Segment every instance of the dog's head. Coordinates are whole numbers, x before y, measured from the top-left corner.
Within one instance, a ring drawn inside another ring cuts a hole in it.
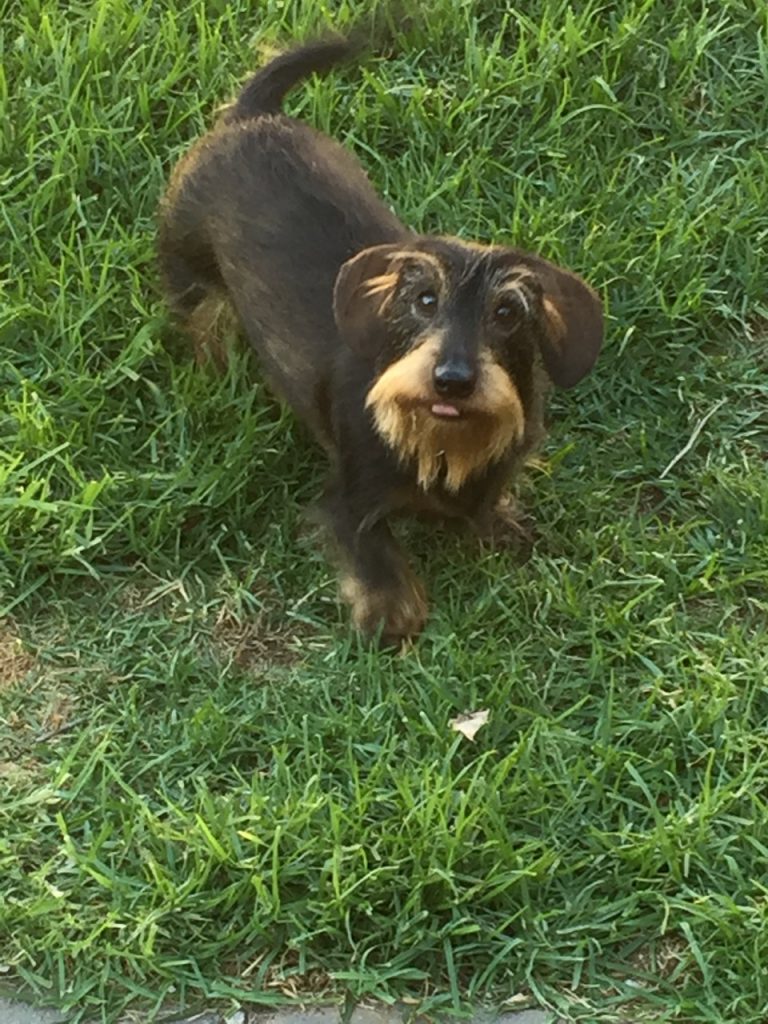
[[[383,245],[364,250],[342,266],[335,284],[334,311],[340,334],[354,348],[368,352],[376,367],[376,377],[366,398],[379,434],[404,459],[416,458],[419,484],[428,488],[445,466],[444,486],[456,491],[470,475],[498,458],[523,437],[535,366],[539,357],[553,384],[569,389],[590,371],[601,349],[603,329],[601,301],[592,289],[575,275],[536,256],[518,250],[483,246],[439,238],[423,238],[396,245]]]

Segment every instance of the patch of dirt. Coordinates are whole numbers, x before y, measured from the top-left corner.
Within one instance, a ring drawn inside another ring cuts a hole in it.
[[[47,680],[28,691],[16,691],[20,696],[13,707],[7,708],[0,722],[0,748],[4,756],[0,763],[0,789],[3,779],[19,782],[37,770],[36,762],[31,756],[31,750],[38,744],[54,745],[67,737],[78,723],[73,716],[76,706],[74,697],[62,689],[62,684]]]
[[[135,583],[129,583],[122,588],[117,597],[117,601],[121,607],[132,613],[142,612],[160,603],[166,608],[170,608],[171,613],[178,614],[179,608],[185,613],[191,602],[190,596],[182,580],[167,579],[157,576],[148,577],[146,581],[142,580],[142,585]]]
[[[670,934],[659,941],[653,951],[647,947],[642,947],[635,952],[631,959],[631,963],[639,971],[645,974],[656,978],[667,979],[686,957],[688,946],[682,935]]]
[[[57,742],[59,737],[71,731],[76,699],[67,686],[66,673],[48,666],[43,671],[43,665],[23,644],[16,624],[10,619],[0,620],[0,695],[3,699],[0,717],[0,790],[5,784],[12,788],[20,786],[37,774],[40,764],[30,754],[35,744]]]
[[[8,620],[0,620],[0,692],[20,684],[35,666],[35,660],[24,647],[14,624]]]
[[[312,969],[301,973],[298,969],[298,957],[292,950],[284,954],[279,963],[270,965],[259,982],[261,988],[279,992],[288,997],[299,1000],[312,997],[314,1002],[320,997],[329,997],[338,992],[338,985],[328,973],[320,969]],[[247,981],[260,971],[264,956],[260,955],[248,962],[234,961],[224,964],[223,973],[235,983]]]
[[[0,761],[0,786],[5,790],[12,791],[16,789],[21,789],[34,782],[38,775],[40,768],[40,763],[34,759],[29,758],[18,761]]]
[[[46,737],[53,737],[64,731],[69,727],[73,705],[72,701],[68,695],[57,692],[53,692],[44,710],[41,723],[41,733]]]
[[[650,482],[644,482],[638,486],[636,513],[639,520],[656,520],[667,527],[673,520],[674,514],[674,502],[670,500],[669,494],[662,488]]]
[[[150,608],[161,608],[167,620],[177,622],[200,621],[204,612],[205,632],[210,631],[210,643],[217,661],[249,671],[258,671],[268,667],[295,663],[300,655],[299,640],[307,636],[308,630],[281,614],[283,602],[265,585],[255,593],[270,611],[246,613],[236,608],[225,598],[215,611],[193,583],[151,575],[138,581],[125,585],[117,596],[118,603],[131,615],[140,615]]]
[[[263,614],[242,622],[226,608],[222,608],[214,624],[212,636],[214,649],[220,659],[245,670],[257,670],[272,665],[291,665],[299,659],[299,650],[296,641],[298,637],[297,630],[289,633],[272,625]]]
[[[301,975],[284,975],[279,969],[271,968],[266,972],[264,983],[266,989],[278,990],[282,995],[297,999],[308,996],[318,997],[333,990],[334,985],[330,975],[321,970],[310,971]]]

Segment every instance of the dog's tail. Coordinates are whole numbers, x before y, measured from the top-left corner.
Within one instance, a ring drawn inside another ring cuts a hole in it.
[[[299,82],[313,73],[325,74],[335,66],[354,59],[365,47],[356,33],[348,37],[334,36],[313,41],[282,54],[255,73],[245,85],[234,102],[224,113],[224,119],[231,123],[280,112],[284,96]]]

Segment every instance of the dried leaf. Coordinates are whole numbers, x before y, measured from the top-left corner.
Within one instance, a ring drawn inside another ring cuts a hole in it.
[[[489,710],[485,709],[461,715],[450,722],[451,728],[465,736],[468,740],[473,741],[477,732],[482,726],[488,722],[489,716]]]

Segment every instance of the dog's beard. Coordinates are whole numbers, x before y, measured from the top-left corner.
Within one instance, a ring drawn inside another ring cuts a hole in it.
[[[431,405],[441,404],[429,399],[432,393],[431,376],[437,350],[437,341],[427,341],[386,369],[370,389],[365,404],[371,409],[377,431],[403,462],[416,461],[418,485],[426,491],[434,484],[444,467],[443,486],[450,492],[457,492],[468,478],[502,457],[512,444],[521,440],[525,429],[525,417],[518,391],[503,368],[486,356],[480,360],[477,386],[471,398],[455,404],[462,415],[448,420],[431,413]]]

